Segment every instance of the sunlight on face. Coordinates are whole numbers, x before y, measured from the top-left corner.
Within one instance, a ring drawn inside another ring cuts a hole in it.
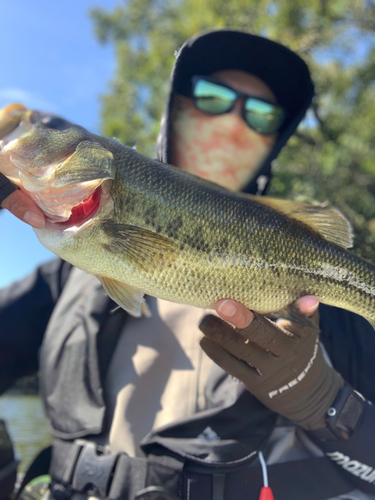
[[[196,109],[193,100],[180,95],[175,95],[171,118],[172,127],[171,132],[171,163],[186,171],[217,183],[233,191],[243,189],[255,174],[270,152],[275,141],[276,135],[262,135],[251,129],[241,117],[243,104],[243,99],[239,99],[230,112],[220,115],[210,115]],[[253,96],[267,99],[276,103],[276,98],[272,91],[260,78],[240,70],[221,70],[210,75],[238,90]]]

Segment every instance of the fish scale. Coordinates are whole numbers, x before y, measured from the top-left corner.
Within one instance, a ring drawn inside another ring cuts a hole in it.
[[[52,130],[30,119],[30,112],[17,110],[19,121],[19,137],[11,111],[6,109],[0,113],[0,130],[12,130],[10,139],[3,137],[0,156],[0,171],[9,175],[23,190],[22,175],[36,188],[35,200],[43,207],[51,221],[41,230],[35,230],[41,243],[65,260],[98,277],[107,293],[120,305],[135,316],[149,313],[142,295],[147,294],[177,302],[211,309],[220,298],[231,298],[260,313],[269,314],[286,308],[304,294],[316,295],[320,301],[361,314],[374,326],[375,322],[375,269],[346,249],[351,243],[350,229],[343,216],[331,208],[234,193],[160,162],[147,158],[115,141],[96,136],[79,127],[67,123],[67,130]],[[85,205],[93,192],[100,189],[100,206],[93,211],[82,209],[82,220],[71,219],[74,206]],[[65,210],[43,201],[57,190],[63,206],[65,191],[70,201]],[[36,179],[35,163],[47,167],[49,178]],[[20,172],[11,158],[17,158]],[[12,125],[5,123],[11,119]]]

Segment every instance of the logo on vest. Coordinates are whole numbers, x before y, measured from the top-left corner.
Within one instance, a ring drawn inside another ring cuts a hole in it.
[[[362,463],[356,460],[353,460],[349,457],[340,452],[336,451],[337,452],[325,453],[328,457],[339,465],[345,470],[352,474],[369,483],[375,484],[375,472],[374,468],[368,465]]]

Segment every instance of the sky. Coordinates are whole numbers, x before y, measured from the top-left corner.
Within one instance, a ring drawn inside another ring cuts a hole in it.
[[[95,36],[93,23],[88,14],[89,9],[95,6],[99,6],[111,11],[121,0],[15,0],[9,1],[3,0],[1,4],[0,27],[1,64],[0,79],[0,108],[14,102],[19,102],[32,109],[53,112],[96,133],[100,131],[100,95],[106,92],[115,68],[115,57],[113,47],[100,45]],[[0,289],[28,274],[38,265],[55,257],[40,244],[31,228],[19,221],[5,210],[0,210]]]

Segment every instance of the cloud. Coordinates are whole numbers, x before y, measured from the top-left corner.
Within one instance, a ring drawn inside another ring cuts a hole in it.
[[[25,105],[27,108],[54,113],[58,113],[59,111],[55,105],[49,102],[38,95],[32,92],[18,88],[0,88],[0,109],[12,103],[19,103]]]

